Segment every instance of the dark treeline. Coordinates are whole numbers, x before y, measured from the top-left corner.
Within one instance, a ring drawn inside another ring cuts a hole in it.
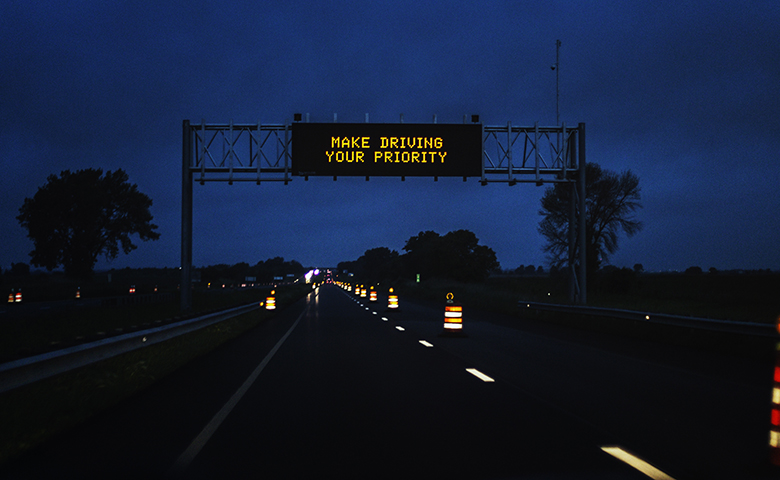
[[[467,230],[456,230],[442,236],[432,231],[425,231],[408,239],[403,249],[407,253],[401,254],[384,246],[368,250],[356,260],[338,263],[339,272],[347,271],[365,283],[375,283],[387,280],[407,279],[414,280],[419,274],[422,279],[443,278],[466,282],[477,282],[485,280],[491,272],[496,271],[499,267],[495,252],[489,247],[480,244],[475,234]]]
[[[62,271],[31,270],[28,264],[14,263],[10,269],[0,270],[0,285],[3,289],[3,299],[11,292],[24,292],[24,302],[74,299],[75,291],[79,290],[82,298],[127,295],[131,286],[137,294],[175,292],[179,289],[181,280],[181,271],[179,267],[145,268],[129,268],[113,269],[95,272],[89,280],[80,280],[69,277]],[[274,282],[275,277],[281,277],[289,280],[289,274],[298,279],[305,273],[304,267],[297,261],[286,261],[279,256],[253,265],[244,262],[233,265],[221,264],[193,269],[194,287],[204,286],[209,283],[235,287],[247,283],[247,277],[255,277],[254,283],[268,284]]]
[[[275,277],[283,277],[290,275],[298,277],[304,274],[305,270],[303,266],[295,260],[287,261],[280,257],[274,257],[251,266],[245,262],[234,264],[220,264],[197,268],[193,269],[201,274],[201,282],[218,282],[239,283],[244,281],[248,277],[255,277],[257,282],[268,283],[272,282]],[[85,284],[111,282],[108,278],[118,279],[128,276],[159,277],[179,279],[179,268],[134,268],[127,267],[122,269],[111,269],[106,271],[98,272],[91,281],[79,282]],[[5,283],[13,284],[21,280],[37,279],[40,283],[49,280],[65,280],[65,275],[61,271],[46,272],[38,270],[31,271],[30,266],[24,263],[15,263],[8,269],[4,271],[0,268],[0,284]]]
[[[272,283],[275,278],[291,275],[297,278],[305,273],[304,267],[298,262],[294,260],[286,261],[281,257],[275,257],[264,261],[260,261],[256,264],[252,266],[245,262],[238,263],[233,265],[221,264],[199,268],[202,283],[241,283],[248,277],[254,277],[258,283]]]

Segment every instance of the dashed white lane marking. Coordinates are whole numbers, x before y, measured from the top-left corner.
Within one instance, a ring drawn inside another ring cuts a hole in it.
[[[467,371],[478,378],[484,381],[485,382],[494,382],[495,380],[476,369],[472,368],[467,368],[466,371]]]
[[[675,479],[643,460],[617,446],[601,447],[602,450],[638,470],[654,480],[673,480]]]

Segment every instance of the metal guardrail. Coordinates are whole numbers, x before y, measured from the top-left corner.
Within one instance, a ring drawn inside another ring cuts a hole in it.
[[[705,330],[731,333],[735,334],[768,337],[777,337],[778,333],[775,325],[762,323],[722,320],[644,312],[598,307],[553,304],[519,301],[518,305],[522,308],[576,314],[607,317],[644,322]]]
[[[0,364],[0,393],[87,365],[144,347],[165,341],[181,335],[195,331],[259,308],[258,302],[157,327],[116,336],[47,353]]]

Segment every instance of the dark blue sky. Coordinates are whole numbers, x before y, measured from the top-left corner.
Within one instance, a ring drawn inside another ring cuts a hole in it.
[[[780,268],[780,27],[780,4],[776,1],[644,1],[326,2],[178,2],[30,1],[6,0],[0,6],[0,137],[3,166],[0,267],[28,260],[32,245],[15,218],[25,197],[31,197],[50,174],[90,167],[127,170],[131,181],[154,200],[152,212],[162,238],[110,263],[101,261],[98,267],[178,266],[180,257],[181,121],[284,123],[296,112],[311,113],[311,121],[363,122],[367,112],[372,122],[428,123],[436,113],[439,123],[461,123],[464,114],[479,114],[485,125],[555,123],[555,40],[561,39],[560,114],[566,124],[587,123],[587,159],[617,172],[628,169],[640,176],[643,209],[636,215],[646,226],[636,237],[622,239],[610,262],[621,267],[642,263],[647,270],[701,268]],[[278,255],[310,265],[331,265],[360,256],[366,249],[383,246],[400,251],[407,239],[423,230],[469,229],[496,252],[503,269],[525,264],[547,265],[537,230],[542,189],[529,184],[480,186],[477,180],[417,178],[338,178],[295,178],[289,185],[212,183],[194,186],[194,265],[259,261]]]

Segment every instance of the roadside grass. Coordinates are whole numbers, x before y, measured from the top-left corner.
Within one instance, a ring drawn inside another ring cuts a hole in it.
[[[774,324],[780,314],[780,273],[720,273],[718,274],[645,274],[636,276],[616,292],[606,288],[589,295],[589,304],[608,307],[716,319]]]
[[[276,313],[262,309],[241,315],[197,331],[115,357],[0,394],[0,464],[40,444],[54,435],[78,424],[159,380],[195,358],[208,352],[255,327]],[[309,286],[278,288],[276,297],[278,310],[290,305],[311,291]],[[206,299],[204,305],[213,305],[215,301]],[[161,307],[158,313],[167,312],[166,307]],[[246,300],[244,293],[231,299],[241,297]]]
[[[483,310],[513,315],[518,312],[516,296],[514,290],[495,286],[489,283],[461,283],[450,280],[432,279],[424,283],[403,282],[397,285],[396,289],[402,297],[406,295],[422,300],[434,302],[441,302],[443,307],[448,293],[453,293],[454,301],[464,305]]]
[[[0,323],[0,362],[4,362],[111,336],[132,331],[143,329],[179,319],[179,295],[167,294],[160,294],[160,300],[153,303],[133,305],[98,306],[79,306],[79,302],[71,302],[65,307],[48,313],[43,312],[34,316],[5,319]],[[193,308],[189,315],[200,314],[218,309],[255,302],[263,301],[272,287],[258,288],[196,291],[193,297]]]
[[[453,293],[455,300],[468,307],[515,317],[519,321],[533,321],[560,325],[590,331],[651,341],[719,353],[771,360],[777,339],[766,337],[756,337],[596,316],[585,316],[554,312],[525,310],[518,306],[519,300],[564,304],[569,303],[560,283],[548,277],[538,276],[522,278],[494,278],[480,284],[459,283],[454,281],[434,279],[422,283],[400,282],[396,287],[400,295],[444,304],[447,293]],[[719,278],[693,278],[681,275],[640,277],[643,283],[622,294],[599,292],[589,295],[588,304],[593,306],[707,318],[774,324],[780,313],[780,275],[724,275]]]
[[[774,324],[780,314],[780,274],[756,274],[684,275],[644,274],[616,288],[602,288],[588,292],[588,305],[593,306],[705,318]],[[528,301],[559,304],[569,304],[567,287],[564,281],[547,276],[530,276],[526,277],[493,277],[482,283],[461,283],[448,280],[432,279],[424,283],[402,282],[397,287],[399,291],[423,299],[443,302],[447,293],[452,291],[456,300],[476,308],[513,315],[519,312],[517,305],[519,301]]]

